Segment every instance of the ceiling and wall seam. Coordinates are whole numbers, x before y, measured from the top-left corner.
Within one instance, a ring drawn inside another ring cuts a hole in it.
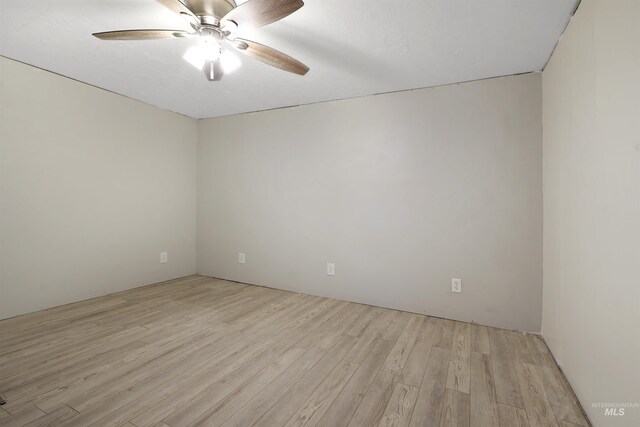
[[[282,51],[306,63],[312,70],[303,77],[278,70],[237,52],[242,67],[221,82],[210,83],[182,57],[197,41],[192,38],[140,41],[104,41],[93,37],[92,33],[119,29],[160,28],[188,29],[187,22],[154,0],[128,2],[89,0],[81,2],[46,0],[3,0],[0,4],[0,55],[195,119],[208,118],[387,93],[433,87],[542,70],[579,0],[523,0],[508,2],[502,0],[462,1],[433,0],[429,1],[381,0],[374,2],[343,2],[339,0],[308,1],[301,9],[272,25],[239,35]]]
[[[255,110],[244,112],[234,113],[226,115],[200,118],[190,116],[168,109],[133,98],[126,95],[73,78],[41,67],[8,57],[0,55],[2,57],[40,70],[49,73],[104,91],[147,105],[151,106],[160,110],[167,111],[197,121],[218,118],[231,117],[240,115],[257,113],[276,110],[294,108],[310,105],[322,104],[354,99],[358,99],[398,93],[418,91],[420,90],[444,87],[482,81],[531,74],[539,73],[542,71],[534,71],[503,75],[471,80],[432,86],[410,88],[393,91],[376,93],[372,94],[342,98],[338,98],[330,100],[291,105],[260,110]]]
[[[548,64],[556,50],[559,44],[566,32],[569,25],[573,19],[580,6],[582,2],[582,0],[578,0],[578,2],[573,12],[567,21],[562,32],[550,54],[544,66],[541,71],[542,72],[545,70]]]
[[[100,90],[108,92],[131,100],[140,103],[151,106],[160,110],[165,111],[171,112],[190,119],[197,119],[193,117],[168,109],[160,107],[156,105],[113,91],[109,89],[76,79],[72,77],[49,70],[39,66],[0,54],[0,57],[26,65],[42,71],[49,73],[74,81],[94,88]]]
[[[243,112],[226,115],[211,117],[196,119],[199,120],[205,120],[217,118],[225,118],[270,111],[287,109],[320,104],[325,104],[342,101],[367,98],[393,94],[418,91],[426,89],[432,89],[483,81],[504,78],[541,73],[541,71],[529,71],[531,72],[526,72],[490,77],[444,84],[432,86],[419,87],[379,93],[328,100],[278,107],[267,109]]]

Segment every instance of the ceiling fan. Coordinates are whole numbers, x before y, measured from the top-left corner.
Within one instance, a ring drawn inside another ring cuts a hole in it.
[[[250,0],[237,6],[234,0],[160,0],[155,0],[159,3],[188,20],[193,31],[158,29],[141,29],[112,31],[93,33],[95,37],[104,40],[148,40],[152,39],[194,37],[198,38],[198,45],[191,48],[185,53],[184,58],[195,67],[203,71],[209,81],[220,81],[224,75],[238,68],[240,62],[228,47],[230,46],[251,57],[267,64],[295,74],[304,75],[310,70],[305,64],[277,50],[253,41],[236,37],[236,31],[248,28],[257,28],[277,21],[293,13],[304,5],[303,0]]]

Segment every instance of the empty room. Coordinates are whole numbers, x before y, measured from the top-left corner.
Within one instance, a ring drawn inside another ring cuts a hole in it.
[[[640,427],[640,0],[0,0],[0,426],[248,427],[315,426]]]

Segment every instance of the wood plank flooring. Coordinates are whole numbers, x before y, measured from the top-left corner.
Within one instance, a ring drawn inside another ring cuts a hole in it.
[[[244,426],[535,426],[589,425],[566,381],[540,337],[505,330],[198,276],[192,276],[0,321],[0,392],[8,402],[0,408],[0,426]]]

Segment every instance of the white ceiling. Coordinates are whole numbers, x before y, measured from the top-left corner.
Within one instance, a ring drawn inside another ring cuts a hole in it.
[[[0,0],[0,55],[30,64],[173,111],[196,118],[210,117],[472,80],[542,70],[579,0],[307,0],[304,7],[283,20],[243,36],[281,50],[307,64],[312,70],[304,77],[284,72],[247,57],[242,57],[243,67],[220,82],[208,82],[202,74],[182,59],[182,53],[195,42],[189,39],[173,39],[146,41],[101,41],[91,36],[91,32],[138,28],[188,29],[183,20],[153,0]]]

